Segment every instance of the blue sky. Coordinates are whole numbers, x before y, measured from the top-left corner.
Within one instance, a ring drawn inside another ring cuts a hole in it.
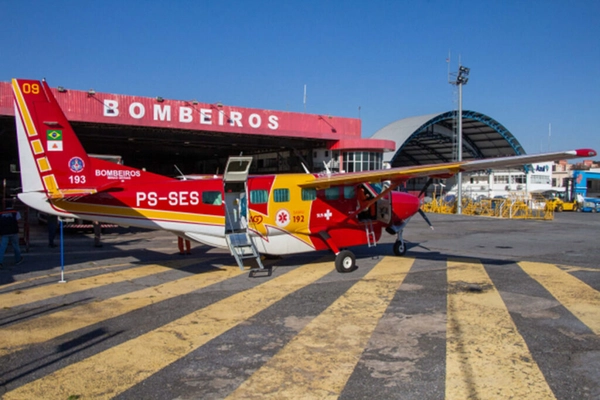
[[[1,54],[0,81],[8,81],[12,78],[46,78],[51,86],[154,97],[224,103],[237,106],[303,112],[303,85],[307,85],[306,112],[361,118],[365,138],[392,122],[402,118],[456,109],[456,88],[448,83],[448,55],[451,51],[450,71],[457,71],[458,61],[471,69],[470,79],[463,91],[463,108],[481,112],[497,120],[516,136],[528,153],[590,147],[600,151],[600,134],[597,121],[600,115],[600,1],[521,0],[517,1],[312,1],[61,1],[0,0]]]

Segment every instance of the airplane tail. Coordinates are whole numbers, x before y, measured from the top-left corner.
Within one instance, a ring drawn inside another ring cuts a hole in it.
[[[136,183],[156,182],[173,179],[167,177],[91,157],[86,153],[49,87],[46,81],[12,79],[14,97],[16,125],[22,188],[22,193],[37,192],[44,192],[51,198],[60,198],[69,196],[91,194],[110,188],[117,187],[123,182]]]

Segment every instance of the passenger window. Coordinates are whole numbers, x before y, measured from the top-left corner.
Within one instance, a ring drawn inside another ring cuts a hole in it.
[[[351,199],[355,198],[356,195],[355,188],[354,186],[344,186],[344,199]]]
[[[308,188],[310,189],[302,189],[302,200],[305,201],[310,201],[315,200],[317,196],[316,191],[316,189],[312,188]]]
[[[217,191],[207,191],[202,193],[202,200],[203,204],[214,205],[221,205],[222,203],[222,197],[221,192]]]
[[[325,198],[328,200],[338,200],[339,198],[339,187],[333,187],[331,188],[325,189]]]
[[[290,199],[289,193],[289,189],[285,188],[286,189],[274,189],[274,201],[277,202],[288,202]]]
[[[250,202],[253,204],[264,204],[268,202],[268,191],[266,190],[254,190],[250,191]]]

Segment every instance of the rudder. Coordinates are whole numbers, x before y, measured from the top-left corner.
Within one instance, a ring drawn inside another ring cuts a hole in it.
[[[90,191],[92,181],[90,173],[88,156],[74,132],[48,85],[45,81],[13,79],[12,83],[15,100],[15,115],[22,187],[23,192],[45,191],[50,197],[62,197],[61,190]]]

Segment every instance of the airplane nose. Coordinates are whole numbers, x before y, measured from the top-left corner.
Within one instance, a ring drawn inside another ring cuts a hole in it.
[[[395,219],[404,220],[411,217],[418,212],[420,205],[419,198],[411,194],[400,192],[393,192],[392,202],[393,206],[393,212],[395,215]]]

